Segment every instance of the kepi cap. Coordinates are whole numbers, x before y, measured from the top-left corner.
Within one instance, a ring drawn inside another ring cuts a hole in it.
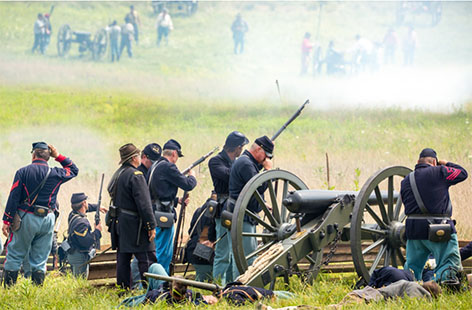
[[[136,155],[139,155],[140,151],[134,144],[130,143],[123,145],[119,150],[121,160],[120,160],[119,164],[122,164],[127,161],[131,158]]]
[[[32,149],[31,153],[32,152],[36,149],[42,149],[47,150],[49,148],[47,143],[43,142],[35,142],[33,143],[32,144]]]
[[[166,142],[163,149],[166,150],[176,150],[178,154],[178,157],[182,157],[184,156],[181,151],[181,146],[176,140],[172,139],[170,139],[170,140]]]
[[[419,158],[427,157],[431,157],[436,159],[437,162],[438,160],[436,151],[431,148],[424,148],[419,155]]]
[[[227,137],[225,143],[225,147],[236,147],[245,145],[249,143],[249,141],[246,136],[242,133],[238,131],[232,131]]]
[[[162,149],[160,145],[156,143],[150,143],[143,149],[143,153],[151,160],[155,161],[159,159],[161,157]]]
[[[258,145],[265,151],[267,157],[270,159],[273,157],[274,144],[267,136],[263,136],[256,139],[255,142]]]
[[[71,204],[73,205],[78,204],[82,202],[88,198],[83,192],[81,193],[73,193],[71,197]]]

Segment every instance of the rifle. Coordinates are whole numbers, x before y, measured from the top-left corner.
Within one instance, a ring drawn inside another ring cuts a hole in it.
[[[179,245],[183,237],[183,225],[185,217],[185,213],[186,205],[185,201],[189,195],[187,191],[185,191],[181,200],[181,207],[177,224],[173,247],[173,256],[169,268],[171,276],[172,274],[173,276],[175,264],[180,256],[180,251],[178,251]],[[186,169],[181,173],[186,175],[190,170],[199,165],[203,162],[215,152],[220,148],[216,147],[213,150],[204,155],[193,163]]]
[[[58,217],[55,226],[53,234],[53,247],[55,242],[56,252],[53,256],[53,260],[52,265],[53,263],[53,269],[55,270],[57,269],[57,265],[58,257],[57,258],[58,252],[58,232],[60,227],[61,219],[59,215]],[[55,238],[55,241],[54,240]]]
[[[199,288],[205,290],[211,291],[217,293],[223,290],[223,287],[220,286],[214,283],[209,283],[191,280],[182,278],[165,276],[151,273],[145,272],[143,276],[151,278],[158,280],[169,282],[173,282],[174,281],[178,283],[185,284],[183,285]]]
[[[301,112],[310,101],[307,99],[300,107],[291,117],[276,133],[272,136],[271,140],[273,141],[287,128],[289,124],[295,120],[301,113]]]
[[[102,173],[101,182],[99,193],[98,201],[95,216],[95,225],[96,225],[100,224],[100,209],[102,196],[102,192],[104,180],[104,173]],[[95,243],[95,249],[100,250],[100,239],[97,239]]]

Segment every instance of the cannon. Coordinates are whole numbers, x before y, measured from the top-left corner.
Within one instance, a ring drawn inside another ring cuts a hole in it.
[[[107,30],[103,28],[98,30],[92,40],[92,35],[90,32],[78,31],[72,31],[70,26],[67,24],[63,24],[59,29],[57,39],[57,47],[58,55],[62,57],[66,56],[70,51],[72,43],[77,43],[80,56],[84,56],[86,53],[90,52],[93,60],[99,60],[103,58],[106,53],[107,48],[108,44],[108,35]]]
[[[406,246],[405,235],[405,218],[404,209],[399,192],[400,182],[412,170],[401,166],[393,166],[380,170],[368,179],[359,192],[347,191],[309,190],[303,181],[291,172],[277,169],[264,172],[253,177],[242,190],[236,202],[231,219],[231,239],[235,263],[241,274],[239,279],[245,284],[253,286],[264,287],[269,284],[273,289],[276,278],[283,277],[287,283],[290,276],[295,274],[310,282],[314,280],[323,264],[327,264],[334,253],[338,242],[349,241],[355,270],[360,277],[368,282],[374,270],[383,266],[402,266],[406,260],[402,249]],[[241,246],[243,238],[257,238],[258,248],[253,253],[245,253]],[[242,229],[245,217],[251,218],[258,224],[256,232],[247,232]],[[262,209],[261,216],[246,208],[251,199],[258,201]],[[263,197],[257,190],[260,186],[268,184]],[[308,262],[309,266],[303,270],[299,265],[303,261]],[[323,249],[329,246],[329,252],[323,260]],[[248,268],[250,264],[256,257],[255,262]],[[266,253],[272,255],[265,258]]]

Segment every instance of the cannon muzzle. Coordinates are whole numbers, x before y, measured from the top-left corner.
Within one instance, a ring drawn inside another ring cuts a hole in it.
[[[352,195],[356,196],[360,193],[356,191],[341,191],[319,190],[301,190],[289,193],[283,201],[284,206],[292,213],[316,214],[321,215],[325,212],[328,207],[346,195]],[[372,193],[368,200],[368,204],[373,205],[379,205],[375,193]],[[382,200],[386,204],[388,197],[387,191],[381,191]],[[396,192],[394,194],[394,203],[398,198],[400,193]]]

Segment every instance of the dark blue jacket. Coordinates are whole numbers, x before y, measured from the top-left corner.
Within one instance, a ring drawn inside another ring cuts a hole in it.
[[[69,225],[68,232],[68,239],[69,243],[73,249],[82,252],[88,253],[93,247],[96,241],[101,238],[101,232],[97,229],[92,232],[91,226],[85,214],[76,211],[72,211],[69,215],[68,220]],[[93,212],[93,210],[89,210],[87,211]]]
[[[225,150],[223,150],[215,156],[210,159],[208,164],[215,191],[217,195],[223,194],[228,195],[229,191],[229,183],[231,167],[234,162],[230,159]]]
[[[201,217],[202,212],[206,211],[208,200],[204,205],[197,209],[193,215],[188,232],[189,234],[192,233],[186,247],[185,252],[185,259],[192,264],[210,265],[213,263],[201,259],[193,255],[195,248],[201,237],[202,232],[206,231],[206,236],[203,241],[208,240],[212,242],[216,242],[216,237],[215,222],[213,218],[202,215]],[[199,222],[196,221],[200,218]]]
[[[471,242],[464,247],[460,249],[460,253],[461,259],[462,261],[467,259],[468,258],[472,256],[472,242]]]
[[[396,269],[398,268],[387,266],[389,267],[383,267],[374,271],[371,276],[368,286],[375,288],[380,288],[401,280],[414,281],[414,276],[410,270]]]
[[[47,173],[49,168],[47,161],[40,159],[35,159],[31,164],[20,169],[16,172],[4,213],[3,220],[7,225],[12,222],[13,218],[19,209],[29,212],[32,212],[30,205],[32,204],[35,197],[30,197],[30,195],[39,185],[43,180]],[[75,164],[68,158],[60,154],[56,159],[62,166],[63,168],[56,167],[52,168],[47,180],[33,204],[39,205],[54,209],[56,205],[56,199],[60,186],[64,183],[77,176],[79,170]]]
[[[148,168],[143,164],[141,164],[141,165],[137,167],[137,171],[138,170],[142,172],[146,179],[147,182],[148,180]]]
[[[167,158],[161,157],[157,163],[157,165],[153,172],[150,187],[152,200],[157,199],[161,201],[174,201],[174,207],[177,203],[176,198],[178,187],[186,191],[190,191],[194,189],[197,184],[196,178],[192,176],[185,176],[180,172],[175,164],[170,162]],[[152,176],[150,175],[146,178],[149,180]],[[151,174],[152,168],[148,170]]]
[[[434,166],[426,164],[417,164],[415,167],[415,178],[419,193],[427,210],[432,214],[445,214],[450,200],[448,189],[449,187],[465,180],[468,175],[464,168],[456,164],[448,162],[446,165]],[[405,206],[405,215],[416,214],[423,215],[417,204],[411,188],[409,176],[406,176],[401,183],[401,194],[402,200]],[[418,220],[406,219],[406,238],[412,240],[428,240],[428,226],[429,224],[427,220]],[[452,221],[448,221],[452,227],[454,234],[456,231]],[[438,219],[437,223],[442,222]],[[453,214],[447,214],[450,216]]]
[[[229,191],[230,198],[237,200],[238,197],[243,188],[250,179],[254,176],[258,174],[263,167],[257,162],[249,151],[245,150],[242,156],[235,160],[232,166],[230,174]],[[255,198],[253,197],[249,202],[247,209],[257,214],[262,210],[261,207]],[[258,191],[262,196],[267,188],[267,184],[263,184],[258,189]]]

